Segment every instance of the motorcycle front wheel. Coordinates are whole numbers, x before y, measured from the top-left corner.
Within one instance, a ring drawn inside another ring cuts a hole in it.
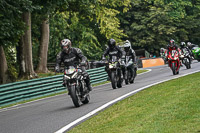
[[[119,69],[117,73],[117,87],[120,88],[122,87],[122,84],[123,80],[121,76],[122,76],[122,73],[120,69]]]
[[[174,75],[178,74],[176,72],[176,66],[175,62],[172,62],[172,69],[173,75]]]
[[[78,93],[76,87],[73,85],[68,88],[70,92],[70,95],[75,106],[76,107],[80,107],[81,103],[81,101],[78,95]]]
[[[130,82],[131,84],[134,83],[134,78],[135,80],[136,74],[137,74],[135,68],[133,74],[130,78]]]
[[[127,69],[125,72],[125,83],[126,85],[129,84],[129,74],[130,74]]]
[[[112,88],[115,89],[116,89],[117,84],[116,77],[116,73],[117,72],[113,71],[111,73],[111,80]]]
[[[187,69],[191,68],[190,67],[190,62],[188,58],[186,58],[185,63]]]

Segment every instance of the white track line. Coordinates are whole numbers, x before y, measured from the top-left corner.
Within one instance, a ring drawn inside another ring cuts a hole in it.
[[[55,132],[56,133],[62,133],[66,131],[77,124],[85,119],[89,118],[90,117],[100,111],[113,104],[131,95],[133,95],[133,94],[145,89],[158,84],[174,79],[175,79],[191,74],[198,72],[200,72],[200,70],[199,70],[197,71],[196,71],[189,73],[183,75],[175,76],[172,78],[157,82],[158,83],[154,83],[141,88],[133,91],[122,96],[109,102],[94,110],[90,112],[84,116],[83,116],[67,125]]]

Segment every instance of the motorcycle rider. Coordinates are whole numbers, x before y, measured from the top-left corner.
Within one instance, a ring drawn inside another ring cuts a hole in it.
[[[165,55],[166,53],[166,60],[168,60],[169,51],[170,53],[172,50],[176,50],[178,52],[179,58],[181,55],[181,51],[175,43],[176,42],[172,39],[171,38],[169,45],[168,43],[166,50],[167,48]]]
[[[184,51],[184,49],[188,51],[191,57],[192,55],[192,53],[188,46],[187,47],[185,42],[181,42],[180,47],[182,53],[184,53],[183,49]]]
[[[123,55],[125,55],[124,51],[120,48],[118,48],[120,47],[116,45],[116,41],[114,39],[110,39],[108,42],[108,47],[105,51],[102,57],[102,60],[105,60],[107,55],[109,55],[109,59],[112,59],[112,56],[116,56],[118,59],[122,59],[123,62],[125,56]],[[108,74],[109,78],[110,76],[110,74],[108,70],[108,65],[107,67],[106,65],[105,70]]]
[[[127,62],[126,59],[127,56],[131,57],[129,59],[129,60],[132,59],[133,63],[132,68],[131,66],[131,71],[132,75],[133,75],[135,76],[131,78],[133,79],[130,80],[134,80],[134,77],[135,79],[137,72],[136,74],[137,69],[136,64],[136,55],[134,50],[132,49],[130,41],[126,40],[124,45],[123,48],[124,46],[125,56],[125,62]],[[125,75],[125,71],[126,70],[122,69],[123,71],[123,75]]]
[[[70,45],[72,45],[70,40],[68,39],[63,39],[61,42],[61,48],[63,50],[59,52],[57,56],[56,61],[55,71],[58,72],[60,71],[60,66],[63,61],[65,67],[69,66],[73,66],[76,67],[80,64],[86,64],[87,58],[83,55],[82,51],[78,48],[75,48]],[[88,91],[91,91],[92,89],[90,81],[90,79],[89,75],[86,70],[84,65],[81,65],[81,68],[83,72],[83,75],[85,78],[86,85],[88,89]],[[81,59],[81,63],[80,61]]]

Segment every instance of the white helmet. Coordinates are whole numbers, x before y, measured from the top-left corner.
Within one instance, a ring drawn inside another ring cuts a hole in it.
[[[130,50],[128,49],[131,49],[131,43],[127,40],[126,40],[124,45],[124,49],[126,52]]]
[[[64,50],[67,54],[71,48],[71,41],[68,39],[63,39],[61,42],[61,47],[63,50],[63,52]]]

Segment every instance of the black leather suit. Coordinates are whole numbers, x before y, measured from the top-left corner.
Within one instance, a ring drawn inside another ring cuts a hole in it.
[[[83,62],[86,62],[87,58],[83,55],[81,50],[78,48],[74,48],[72,47],[69,52],[70,53],[67,53],[63,51],[60,52],[57,56],[56,60],[56,64],[55,69],[58,69],[59,71],[61,63],[63,62],[65,67],[70,66],[72,66],[77,67],[80,63],[80,59],[82,63]],[[81,68],[85,77],[86,77],[86,85],[90,87],[91,87],[90,84],[90,79],[89,75],[86,70],[85,67],[86,66],[81,66]]]

